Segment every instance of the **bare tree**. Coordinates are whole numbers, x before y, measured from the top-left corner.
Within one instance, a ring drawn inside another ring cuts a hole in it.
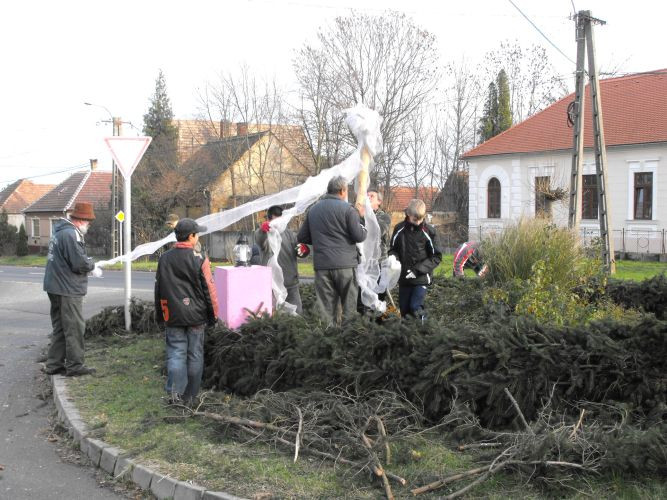
[[[513,123],[518,123],[548,106],[567,93],[566,79],[559,75],[549,59],[546,49],[542,46],[534,45],[527,47],[520,45],[518,41],[506,41],[500,43],[499,48],[491,51],[486,54],[483,73],[487,82],[494,80],[501,69],[505,70],[509,80],[510,94]]]
[[[294,68],[302,88],[304,116],[311,116],[312,120],[303,120],[308,129],[314,151],[337,154],[345,150],[345,141],[352,145],[352,137],[341,135],[338,111],[361,102],[379,112],[383,118],[382,128],[383,150],[370,176],[388,192],[406,148],[403,141],[413,114],[431,98],[437,81],[437,54],[434,35],[416,26],[406,15],[391,12],[378,17],[353,12],[349,17],[337,17],[332,26],[319,31],[316,45],[306,45],[297,53]]]

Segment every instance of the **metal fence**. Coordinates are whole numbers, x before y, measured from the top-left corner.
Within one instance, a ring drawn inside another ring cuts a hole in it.
[[[634,228],[613,229],[614,245],[615,251],[623,253],[650,254],[658,255],[667,253],[667,231],[664,229],[658,230]],[[502,231],[502,227],[474,226],[469,228],[469,239],[474,239],[481,240],[498,233]],[[580,230],[583,244],[587,246],[595,243],[599,237],[599,228],[582,227]]]

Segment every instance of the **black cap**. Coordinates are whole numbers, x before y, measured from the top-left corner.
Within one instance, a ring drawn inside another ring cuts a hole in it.
[[[188,218],[184,218],[179,220],[175,227],[174,231],[177,238],[187,238],[187,236],[194,233],[199,233],[204,232],[208,229],[204,226],[198,225],[196,221],[192,219]]]

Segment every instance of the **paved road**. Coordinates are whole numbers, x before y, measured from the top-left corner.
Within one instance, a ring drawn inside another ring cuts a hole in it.
[[[56,447],[46,440],[49,426],[48,417],[54,409],[52,403],[45,404],[38,396],[41,390],[39,366],[34,360],[46,344],[50,326],[48,297],[42,290],[43,269],[0,266],[0,465],[4,466],[4,471],[0,471],[0,499],[23,500],[41,499],[66,500],[114,499],[123,498],[109,489],[100,487],[91,469],[62,461],[56,451]],[[106,271],[102,279],[90,279],[89,292],[84,302],[84,316],[89,317],[108,305],[122,304],[124,296],[122,272]],[[153,273],[133,273],[133,295],[148,300],[152,299]]]

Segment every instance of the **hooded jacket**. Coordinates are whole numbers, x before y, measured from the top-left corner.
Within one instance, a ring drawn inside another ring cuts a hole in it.
[[[365,226],[361,222],[360,215],[356,208],[336,195],[327,194],[310,209],[303,224],[298,233],[297,237],[298,243],[312,244],[314,253],[313,261],[315,270],[323,270],[356,268],[359,263],[359,255],[356,244],[365,240],[367,233]]]
[[[160,257],[156,274],[155,293],[156,320],[158,324],[177,327],[197,326],[203,324],[215,325],[218,309],[217,295],[211,273],[209,260],[194,250],[192,244],[185,242],[176,242],[172,248]]]
[[[297,260],[297,239],[295,233],[287,227],[281,234],[281,247],[278,256],[278,263],[283,273],[284,287],[290,288],[299,284],[299,280]],[[269,245],[267,233],[258,228],[255,232],[255,240],[261,251],[261,257],[260,264],[266,266],[273,254]]]
[[[74,297],[83,296],[87,293],[88,278],[87,274],[94,269],[94,260],[86,255],[84,236],[70,220],[61,219],[55,224],[53,234],[50,240],[43,285],[44,291],[51,294]]]
[[[441,262],[442,255],[436,241],[436,230],[423,222],[419,225],[413,225],[407,219],[395,226],[392,236],[389,256],[394,255],[401,264],[401,273],[399,281],[399,285],[415,286],[420,285],[430,285],[432,281],[432,274]],[[406,274],[410,270],[415,274],[416,278],[407,278]]]

